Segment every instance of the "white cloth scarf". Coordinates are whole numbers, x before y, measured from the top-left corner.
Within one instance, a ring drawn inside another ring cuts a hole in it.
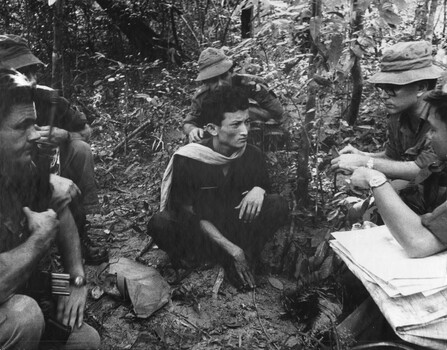
[[[161,196],[160,211],[162,211],[166,208],[168,201],[172,184],[173,167],[174,155],[180,155],[212,165],[225,165],[242,156],[245,151],[245,147],[238,150],[228,157],[221,154],[204,145],[195,143],[191,143],[178,149],[171,158],[163,176],[161,188]]]

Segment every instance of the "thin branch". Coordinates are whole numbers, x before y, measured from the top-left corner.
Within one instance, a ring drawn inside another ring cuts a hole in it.
[[[181,18],[184,22],[186,26],[189,30],[193,36],[196,41],[199,48],[200,48],[201,44],[195,33],[185,18],[184,15],[179,16],[181,17]]]
[[[278,350],[280,349],[272,340],[268,334],[264,326],[260,317],[256,301],[256,291],[254,288],[252,292],[252,297],[253,303],[256,313],[259,323],[269,343],[270,344],[271,344]]]

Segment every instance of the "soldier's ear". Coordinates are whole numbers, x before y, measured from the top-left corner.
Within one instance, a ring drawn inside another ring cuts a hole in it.
[[[205,127],[205,130],[213,136],[216,136],[218,133],[218,126],[216,124],[212,123],[208,123]]]

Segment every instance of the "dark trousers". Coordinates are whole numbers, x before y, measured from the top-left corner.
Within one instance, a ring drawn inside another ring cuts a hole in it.
[[[170,256],[173,264],[183,261],[192,262],[200,262],[209,261],[217,263],[226,264],[228,260],[228,256],[206,236],[201,232],[198,218],[182,213],[177,213],[167,210],[153,215],[148,225],[148,234],[153,237],[155,243]],[[278,228],[285,224],[289,211],[287,201],[279,195],[266,195],[262,207],[261,213],[252,223],[246,224],[238,218],[239,210],[229,213],[222,213],[224,216],[220,223],[212,222],[226,238],[244,250],[248,259],[257,259],[265,244],[274,234]]]

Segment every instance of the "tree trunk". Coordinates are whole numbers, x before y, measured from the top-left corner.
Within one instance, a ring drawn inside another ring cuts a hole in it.
[[[308,188],[310,175],[308,167],[310,148],[311,146],[309,133],[311,129],[312,122],[315,118],[316,96],[318,89],[318,85],[313,82],[313,78],[316,73],[316,60],[318,53],[318,49],[315,41],[319,38],[314,38],[311,42],[311,51],[312,55],[309,60],[308,77],[311,82],[308,87],[308,95],[306,105],[305,121],[301,131],[301,146],[297,156],[297,174],[295,195],[297,199],[298,206],[307,206],[309,202]],[[311,0],[312,8],[312,18],[320,18],[321,14],[322,0]],[[310,34],[309,36],[310,40],[312,38]]]
[[[428,7],[429,1],[423,0],[417,0],[417,4],[416,7],[414,20],[415,26],[415,31],[414,36],[415,40],[421,39],[424,37],[424,33],[426,32],[427,25],[427,21]]]
[[[53,15],[53,42],[52,65],[52,88],[60,90],[64,95],[63,63],[63,39],[64,27],[63,29],[64,21],[64,5],[65,0],[59,0],[54,4]]]
[[[360,106],[363,87],[362,70],[361,72],[360,58],[352,50],[350,54],[354,56],[354,64],[351,69],[351,77],[353,84],[353,88],[350,105],[347,115],[346,120],[348,121],[349,125],[353,125],[356,121],[358,117]],[[352,0],[352,4],[351,8],[353,14],[351,22],[351,35],[354,33],[358,33],[362,28],[362,21],[363,13],[358,7],[358,0]],[[360,48],[355,52],[361,52]],[[356,41],[353,45],[358,45]]]
[[[131,44],[145,57],[150,59],[165,58],[165,59],[170,58],[172,49],[177,49],[174,45],[166,40],[162,40],[159,34],[157,33],[146,24],[143,19],[133,16],[127,9],[124,3],[116,0],[97,0],[97,2],[128,39]],[[180,56],[176,56],[176,60],[180,60]]]
[[[250,6],[250,7],[242,9],[241,14],[241,36],[243,39],[252,37],[252,28],[253,10],[253,6]]]
[[[433,39],[434,29],[434,21],[436,12],[438,5],[438,0],[431,0],[430,8],[427,21],[425,35],[425,40],[426,40],[431,43]]]
[[[442,34],[443,32],[443,38],[445,42],[446,37],[447,21],[447,0],[444,0],[443,13],[444,13],[443,20],[443,29]]]

